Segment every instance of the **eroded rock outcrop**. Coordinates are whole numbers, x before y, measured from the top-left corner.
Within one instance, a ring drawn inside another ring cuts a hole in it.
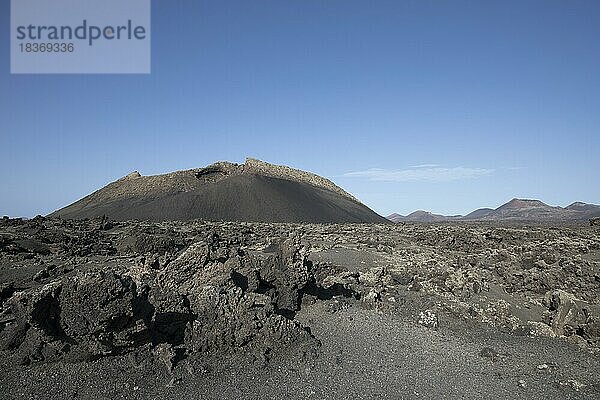
[[[555,290],[546,294],[545,301],[549,309],[549,323],[554,333],[558,336],[578,336],[590,341],[595,342],[599,340],[600,336],[600,320],[598,319],[600,308],[580,300],[573,295],[562,290]]]
[[[193,244],[176,259],[159,270],[149,268],[144,271],[78,273],[39,287],[15,293],[7,302],[12,316],[5,323],[0,335],[1,350],[12,349],[19,353],[22,363],[63,360],[71,361],[90,360],[105,356],[120,354],[145,347],[154,349],[154,353],[173,364],[180,358],[229,357],[264,362],[279,351],[298,351],[302,357],[313,357],[320,344],[307,329],[292,318],[299,308],[302,292],[311,279],[311,265],[306,258],[306,250],[296,237],[284,240],[262,251],[248,252],[231,242],[222,240],[215,234],[206,241]]]

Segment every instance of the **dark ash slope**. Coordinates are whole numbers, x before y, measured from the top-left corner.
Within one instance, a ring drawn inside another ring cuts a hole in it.
[[[285,167],[276,166],[250,159],[244,164],[218,163],[205,168],[171,173],[163,175],[143,177],[136,173],[131,174],[50,215],[56,217],[77,219],[92,218],[105,215],[114,220],[128,220],[133,219],[159,221],[200,219],[218,221],[291,222],[336,223],[346,222],[357,223],[385,223],[386,220],[329,181],[315,175]]]

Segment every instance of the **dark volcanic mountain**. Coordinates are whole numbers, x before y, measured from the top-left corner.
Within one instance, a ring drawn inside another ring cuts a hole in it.
[[[587,218],[591,218],[600,217],[600,205],[588,204],[581,202],[575,202],[564,208],[567,210],[576,211],[585,214]]]
[[[560,221],[581,221],[600,216],[600,206],[592,204],[588,204],[580,202],[576,202],[566,207],[550,206],[539,200],[521,199],[515,198],[495,209],[487,208],[482,208],[474,211],[464,216],[447,216],[435,214],[423,211],[417,211],[406,216],[402,216],[398,214],[393,214],[387,218],[394,222],[410,221],[415,222],[432,222],[453,221],[457,220],[466,221],[528,221],[537,222]]]
[[[114,220],[129,220],[134,219],[158,221],[202,219],[216,221],[295,222],[332,223],[352,222],[361,223],[371,222],[382,223],[387,221],[330,181],[317,175],[283,166],[277,166],[259,160],[248,158],[242,165],[226,162],[219,162],[204,168],[188,170],[153,176],[142,176],[136,171],[66,207],[54,212],[49,216],[76,219],[91,218],[105,215]]]
[[[516,198],[499,207],[482,219],[503,220],[564,220],[575,219],[576,215],[560,207],[556,207],[550,206],[538,200],[520,199]]]

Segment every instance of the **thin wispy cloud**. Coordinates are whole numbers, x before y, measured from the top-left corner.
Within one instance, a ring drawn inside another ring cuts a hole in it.
[[[409,168],[433,168],[441,166],[438,164],[419,164],[421,165],[409,166]]]
[[[365,179],[373,181],[396,182],[445,182],[469,179],[477,178],[491,175],[495,171],[492,169],[479,168],[457,167],[448,168],[442,167],[414,166],[407,169],[399,170],[394,170],[373,168],[367,170],[350,172],[343,174],[344,177]]]

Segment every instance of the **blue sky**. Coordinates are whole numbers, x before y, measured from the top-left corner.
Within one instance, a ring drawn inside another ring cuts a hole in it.
[[[465,213],[484,206],[495,207],[514,197],[538,198],[550,204],[564,206],[575,200],[600,204],[600,44],[600,1],[357,1],[343,0],[199,1],[152,1],[152,73],[148,75],[11,75],[9,57],[9,0],[0,0],[0,214],[31,216],[55,210],[136,169],[146,175],[202,166],[221,159],[242,163],[246,155],[311,171],[330,178],[382,214],[423,209],[450,214]]]

